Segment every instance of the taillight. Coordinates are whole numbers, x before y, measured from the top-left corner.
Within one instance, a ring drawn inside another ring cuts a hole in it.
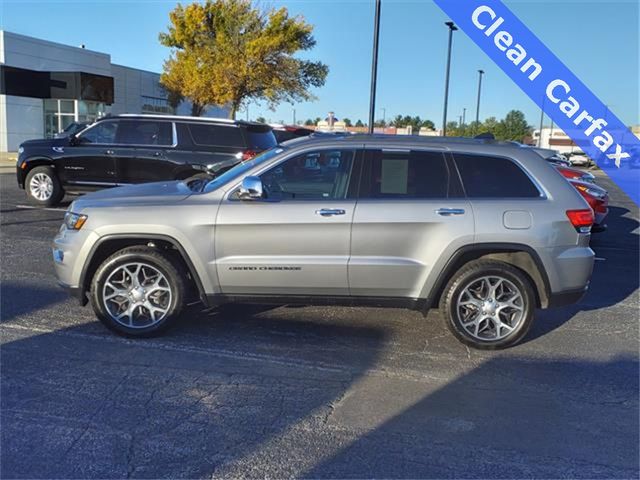
[[[243,152],[242,153],[242,161],[246,161],[249,160],[254,157],[257,153],[257,152],[251,150],[247,150]]]
[[[580,209],[578,210],[567,210],[566,214],[571,223],[576,229],[579,233],[589,233],[593,224],[595,220],[594,214],[592,209]]]

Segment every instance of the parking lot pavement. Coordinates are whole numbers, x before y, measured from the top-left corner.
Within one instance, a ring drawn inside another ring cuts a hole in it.
[[[598,180],[611,191],[612,204],[608,231],[592,238],[597,257],[591,290],[580,305],[538,312],[536,324],[523,344],[502,352],[481,352],[465,348],[449,335],[435,310],[426,319],[416,312],[365,308],[226,307],[206,312],[193,305],[179,325],[160,338],[135,341],[114,336],[97,323],[90,309],[78,306],[56,287],[49,244],[61,222],[63,211],[25,208],[24,192],[17,190],[13,174],[0,176],[1,226],[1,468],[1,478],[122,477],[502,477],[638,478],[638,367],[639,247],[638,208],[604,177]]]

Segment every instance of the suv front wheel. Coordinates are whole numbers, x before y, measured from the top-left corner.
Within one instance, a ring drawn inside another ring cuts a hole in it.
[[[471,261],[463,267],[450,279],[442,295],[440,309],[451,332],[464,344],[480,349],[497,349],[509,347],[519,342],[527,333],[533,321],[535,306],[535,297],[529,278],[518,269],[504,262],[488,260]]]
[[[53,168],[48,166],[38,166],[30,170],[27,175],[25,182],[25,188],[29,201],[34,204],[41,206],[50,206],[58,204],[64,196],[64,191],[56,174]]]
[[[179,262],[169,255],[150,247],[135,246],[126,248],[117,252],[105,260],[94,275],[91,288],[91,304],[98,318],[110,329],[120,334],[139,337],[154,335],[164,330],[176,319],[183,307],[185,291],[185,277]]]

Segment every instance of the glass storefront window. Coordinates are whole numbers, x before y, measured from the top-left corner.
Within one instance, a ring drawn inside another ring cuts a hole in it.
[[[106,115],[108,107],[105,103],[79,100],[51,99],[44,99],[44,108],[45,138],[52,138],[58,133],[62,131],[69,125],[74,122],[92,122],[101,117]]]

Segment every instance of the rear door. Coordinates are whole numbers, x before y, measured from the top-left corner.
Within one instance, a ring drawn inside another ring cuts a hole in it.
[[[117,141],[121,150],[126,151],[127,155],[118,155],[117,160],[118,183],[125,184],[130,184],[159,181],[172,180],[179,165],[172,161],[171,154],[176,142],[175,128],[172,122],[166,121],[146,119],[142,120],[131,119],[120,121],[117,137]]]
[[[352,295],[357,296],[419,298],[435,263],[447,252],[459,246],[472,243],[474,235],[474,217],[469,203],[462,194],[458,177],[450,160],[443,150],[404,149],[398,150],[368,149],[364,157],[360,190],[352,227],[351,256],[349,263],[349,282]]]
[[[356,149],[318,149],[294,155],[260,174],[266,194],[263,200],[240,200],[233,193],[221,203],[216,223],[215,246],[218,276],[223,293],[251,295],[305,295],[344,296],[349,294],[347,271],[350,245],[350,233],[355,204],[352,192],[356,185],[354,171]]]
[[[237,124],[231,123],[227,124],[202,121],[203,122],[188,122],[184,124],[183,130],[188,136],[186,140],[191,142],[191,163],[200,165],[215,173],[221,172],[242,161],[243,154],[246,149],[245,138],[241,129]]]
[[[115,143],[119,124],[117,120],[102,120],[78,136],[72,145],[64,148],[64,155],[56,163],[56,167],[61,173],[61,178],[64,183],[81,187],[96,187],[113,186],[117,183],[116,168],[116,158],[123,150]]]

